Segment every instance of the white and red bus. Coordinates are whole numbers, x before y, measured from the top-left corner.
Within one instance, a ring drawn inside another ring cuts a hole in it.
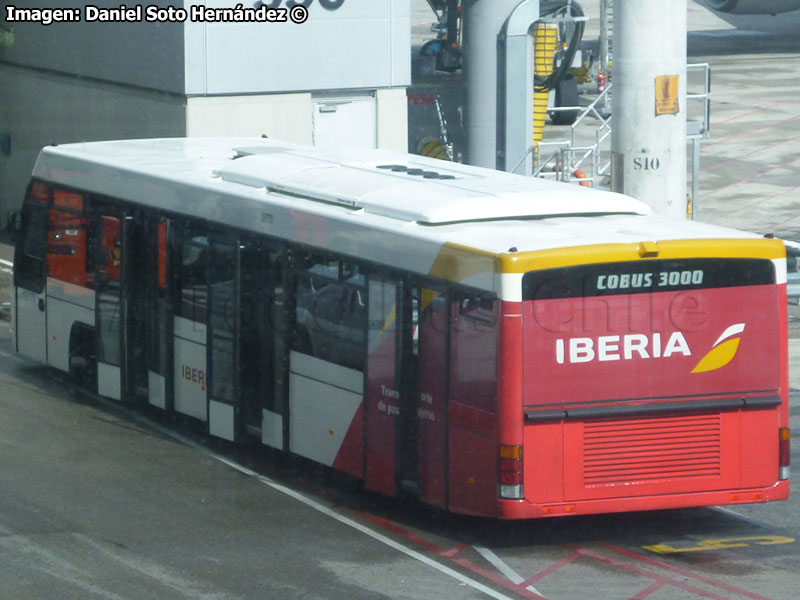
[[[402,154],[382,152],[326,152],[263,139],[160,139],[46,146],[39,156],[24,205],[16,251],[12,333],[19,353],[72,374],[106,397],[156,406],[204,422],[210,435],[234,441],[253,435],[268,445],[361,478],[366,488],[385,495],[414,494],[426,503],[458,513],[511,519],[783,500],[789,494],[789,450],[785,248],[781,242],[738,231],[649,215],[645,205],[625,196]]]

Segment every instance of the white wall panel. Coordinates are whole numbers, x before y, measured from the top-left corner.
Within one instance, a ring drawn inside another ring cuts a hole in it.
[[[312,144],[311,93],[202,97],[187,98],[187,135],[199,137],[232,136],[258,137],[266,134],[269,138],[285,140],[308,145]]]
[[[376,91],[377,103],[377,148],[388,149],[403,152],[408,152],[408,117],[406,88],[394,88],[392,89],[381,89]]]
[[[338,10],[326,10],[316,1],[309,6],[309,19],[304,23],[185,23],[185,69],[186,93],[190,95],[256,93],[304,90],[321,90],[402,86],[410,84],[410,0],[346,0]],[[230,8],[233,4],[226,0],[210,0],[202,3],[209,8]],[[185,7],[199,3],[186,1]]]

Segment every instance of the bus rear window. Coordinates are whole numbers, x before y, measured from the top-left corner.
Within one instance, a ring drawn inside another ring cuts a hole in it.
[[[647,260],[636,262],[601,263],[542,270],[526,273],[523,278],[523,301],[635,294],[772,284],[776,281],[775,268],[771,261],[763,259],[731,258],[700,258],[675,260]]]

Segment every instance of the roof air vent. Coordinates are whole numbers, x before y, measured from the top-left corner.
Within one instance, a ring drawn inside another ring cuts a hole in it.
[[[455,179],[456,177],[452,175],[439,173],[435,171],[429,171],[419,168],[410,168],[404,165],[389,164],[385,165],[377,165],[378,169],[390,170],[393,172],[405,173],[412,176],[420,176],[426,179],[433,179],[446,180]]]

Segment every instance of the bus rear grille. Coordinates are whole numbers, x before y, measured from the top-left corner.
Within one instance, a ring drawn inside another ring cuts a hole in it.
[[[588,422],[584,424],[583,447],[584,485],[595,485],[644,482],[667,479],[720,476],[721,427],[719,414],[693,416],[640,419],[621,422]]]

